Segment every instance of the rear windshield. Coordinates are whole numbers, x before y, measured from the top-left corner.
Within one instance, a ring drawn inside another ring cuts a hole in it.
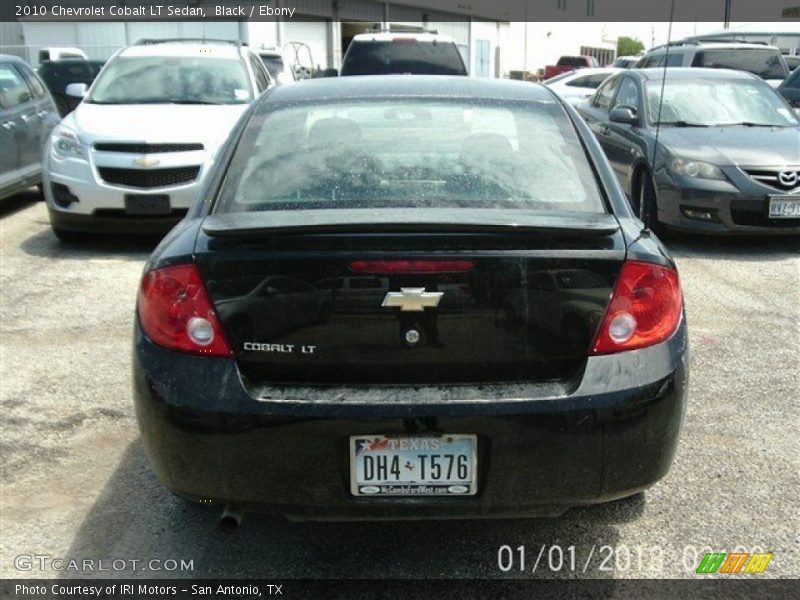
[[[580,56],[576,56],[572,57],[564,56],[559,59],[556,66],[574,66],[578,67],[587,65],[587,58]]]
[[[277,79],[279,74],[283,72],[285,68],[283,60],[281,56],[269,55],[262,55],[259,57],[273,79]]]
[[[448,101],[396,99],[364,103],[308,104],[274,108],[265,103],[251,120],[237,149],[215,209],[217,213],[275,210],[350,208],[495,208],[597,212],[605,211],[594,175],[574,128],[560,105],[554,102],[507,103],[499,101],[475,103]]]
[[[751,72],[765,79],[784,79],[788,73],[777,50],[767,49],[740,49],[724,49],[704,50],[697,52],[693,61],[693,67],[722,68],[740,70]]]
[[[390,41],[369,41],[363,42],[353,41],[348,48],[341,70],[341,75],[412,74],[445,75],[466,75],[466,71],[459,52],[455,44],[451,42],[424,42],[411,38],[400,38]]]

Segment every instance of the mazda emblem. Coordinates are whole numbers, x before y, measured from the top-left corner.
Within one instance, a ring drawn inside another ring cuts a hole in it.
[[[790,170],[779,172],[778,177],[779,182],[784,186],[789,187],[795,186],[798,182],[798,172]]]

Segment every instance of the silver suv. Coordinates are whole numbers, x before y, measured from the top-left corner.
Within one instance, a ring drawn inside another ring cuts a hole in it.
[[[760,77],[776,88],[790,73],[782,54],[778,48],[761,44],[738,42],[710,42],[687,40],[656,47],[647,52],[636,64],[634,68],[681,67],[720,68],[747,71]]]
[[[87,92],[85,83],[67,85],[67,93],[84,99],[54,130],[44,150],[43,184],[53,232],[61,241],[72,241],[91,233],[142,233],[165,232],[186,214],[230,130],[252,101],[272,85],[272,80],[257,54],[237,43],[190,40],[146,40],[117,52],[108,62]]]

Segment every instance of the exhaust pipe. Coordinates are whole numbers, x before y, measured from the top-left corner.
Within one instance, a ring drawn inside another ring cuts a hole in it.
[[[243,515],[243,511],[238,507],[234,505],[226,505],[226,506],[218,522],[219,529],[223,532],[230,534],[235,532],[240,525]]]

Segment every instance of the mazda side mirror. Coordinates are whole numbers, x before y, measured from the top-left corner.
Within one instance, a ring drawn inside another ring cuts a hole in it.
[[[637,114],[637,110],[633,107],[625,105],[620,105],[611,110],[609,116],[609,120],[612,122],[631,125],[639,125],[639,118]]]
[[[65,91],[66,95],[75,98],[82,98],[85,96],[89,86],[85,83],[71,83],[66,86]]]

